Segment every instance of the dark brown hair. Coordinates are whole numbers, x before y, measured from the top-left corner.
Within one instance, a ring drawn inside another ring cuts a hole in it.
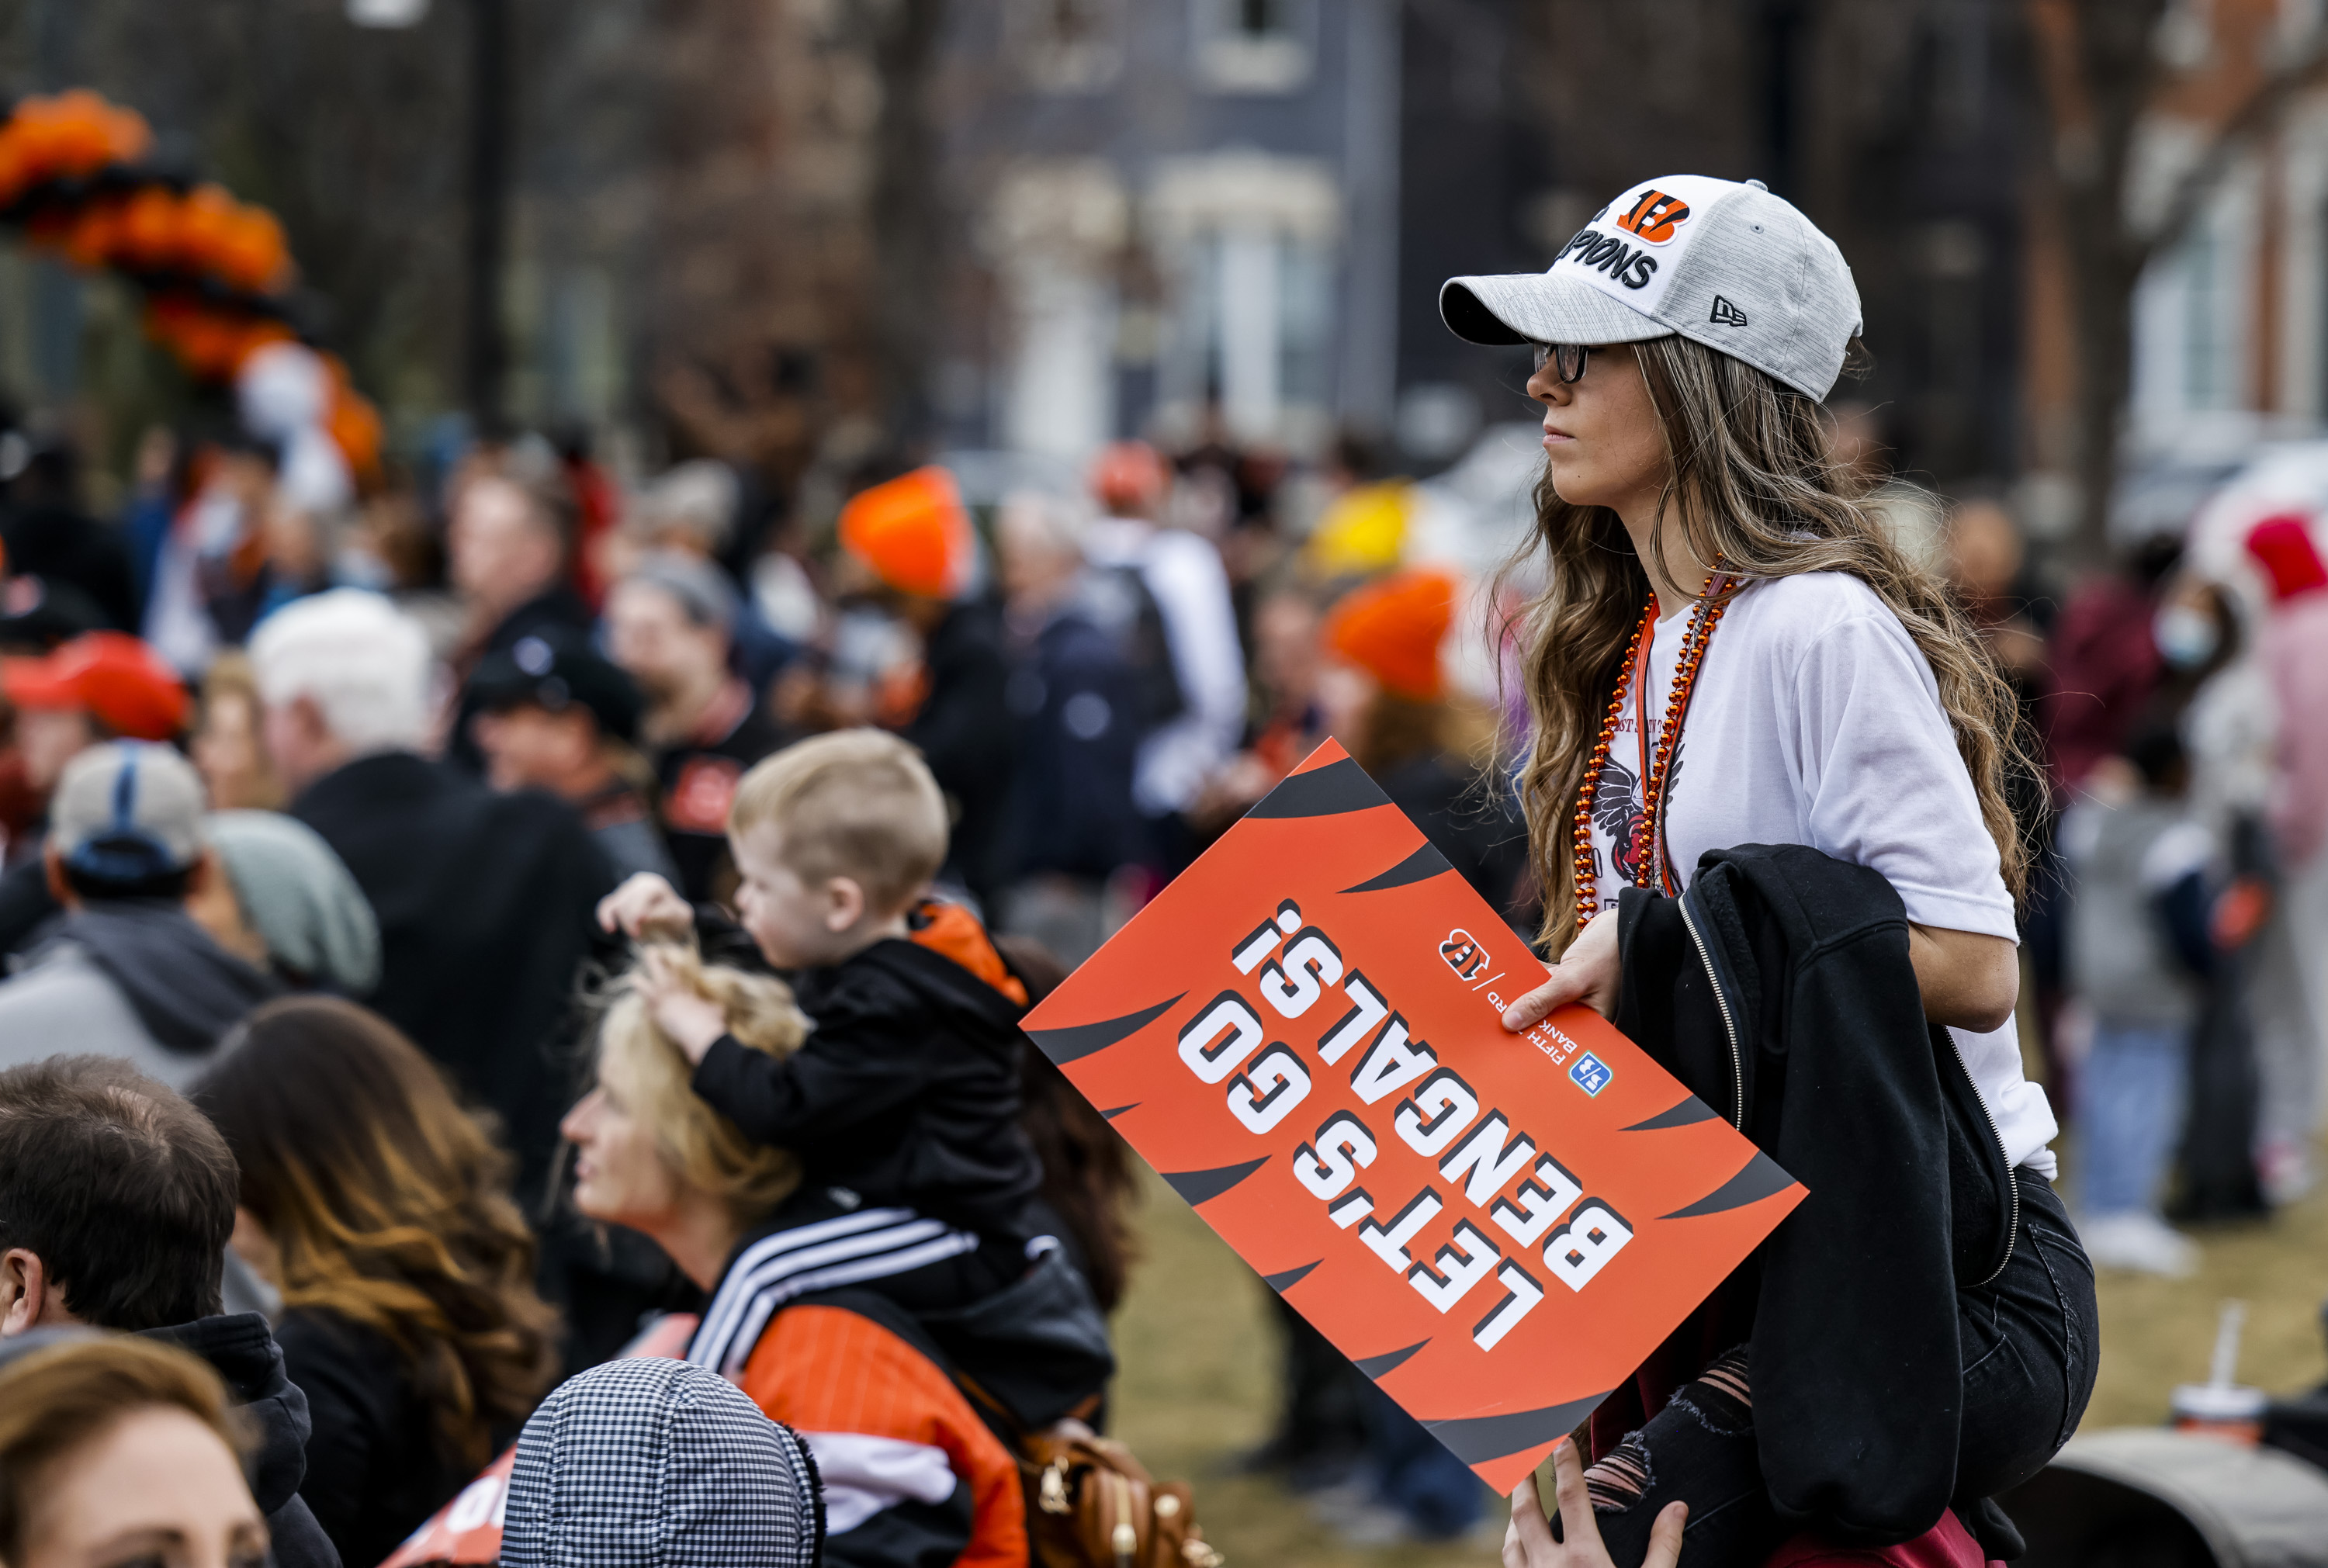
[[[157,1406],[184,1411],[211,1430],[239,1461],[248,1451],[247,1430],[239,1412],[230,1409],[221,1379],[208,1365],[184,1351],[147,1339],[127,1337],[90,1337],[41,1348],[0,1369],[0,1563],[24,1561],[23,1534],[33,1492],[47,1484],[52,1465],[138,1410]]]
[[[331,1312],[379,1333],[396,1346],[436,1417],[448,1452],[468,1464],[489,1458],[493,1431],[523,1419],[556,1375],[556,1316],[533,1291],[535,1243],[509,1192],[512,1164],[481,1118],[463,1110],[438,1068],[383,1018],[337,998],[291,998],[260,1007],[196,1092],[196,1102],[213,1117],[241,1168],[240,1199],[276,1245],[285,1306]]]
[[[236,1162],[215,1129],[180,1095],[115,1057],[61,1055],[0,1072],[0,1250],[21,1247],[37,1254],[68,1310],[86,1324],[126,1331],[175,1326],[220,1312],[223,1252],[235,1222]]]
[[[1136,1251],[1127,1213],[1138,1192],[1127,1144],[1049,1059],[1030,1045],[1022,1047],[1020,1124],[1040,1160],[1044,1177],[1037,1196],[1056,1213],[1079,1253],[1094,1296],[1103,1310],[1112,1312],[1122,1299]],[[1040,944],[1025,937],[997,936],[995,946],[1027,988],[1031,1001],[1039,1001],[1066,978],[1066,968]]]
[[[1358,718],[1359,732],[1349,750],[1362,768],[1378,780],[1394,768],[1441,750],[1444,715],[1440,702],[1418,700],[1384,689],[1374,693]]]
[[[1621,374],[1638,366],[1657,412],[1669,466],[1650,548],[1663,552],[1678,534],[1696,557],[1749,578],[1835,571],[1859,577],[1892,611],[1929,666],[2010,890],[2021,894],[2029,857],[2006,797],[2008,775],[2043,787],[2023,744],[2015,700],[1975,629],[1941,581],[1904,555],[1861,502],[1864,483],[1833,460],[1826,416],[1819,403],[1736,359],[1677,335],[1643,341],[1595,361]],[[1576,934],[1570,834],[1574,800],[1631,631],[1649,596],[1649,579],[1617,512],[1562,500],[1546,471],[1536,488],[1537,529],[1507,571],[1541,554],[1545,587],[1509,626],[1519,645],[1535,738],[1517,781],[1535,862],[1547,894],[1541,938],[1555,957]]]

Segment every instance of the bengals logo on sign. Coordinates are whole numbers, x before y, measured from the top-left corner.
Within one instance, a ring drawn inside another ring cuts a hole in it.
[[[1438,948],[1441,957],[1461,980],[1475,981],[1489,962],[1488,953],[1467,931],[1458,926]]]
[[[1645,192],[1633,207],[1615,220],[1618,225],[1648,243],[1663,245],[1673,238],[1678,226],[1687,221],[1691,209],[1679,198],[1653,189]]]

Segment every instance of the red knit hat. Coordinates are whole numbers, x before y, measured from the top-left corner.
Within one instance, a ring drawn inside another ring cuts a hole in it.
[[[80,710],[94,717],[116,735],[147,741],[170,740],[183,727],[190,702],[178,673],[142,640],[119,632],[95,632],[70,640],[43,658],[12,659],[0,665],[0,689],[16,707]]]
[[[2275,603],[2328,586],[2328,575],[2312,539],[2308,520],[2300,514],[2287,513],[2267,519],[2249,531],[2246,549],[2255,558],[2270,581]]]
[[[1334,608],[1325,629],[1326,644],[1342,658],[1367,671],[1386,690],[1417,701],[1438,700],[1445,689],[1439,652],[1450,625],[1461,583],[1454,573],[1438,568],[1413,568],[1392,575],[1351,592]]]
[[[845,503],[839,521],[840,543],[888,587],[924,597],[951,600],[967,586],[974,552],[972,528],[953,474],[934,464],[863,491]]]

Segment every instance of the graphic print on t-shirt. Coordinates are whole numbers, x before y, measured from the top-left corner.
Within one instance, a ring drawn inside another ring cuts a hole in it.
[[[1635,768],[1619,760],[1613,750],[1601,765],[1592,808],[1593,823],[1599,830],[1592,846],[1598,890],[1603,907],[1613,906],[1618,889],[1610,877],[1609,861],[1614,859],[1617,876],[1638,886],[1638,878],[1635,852],[1636,827],[1644,816],[1641,782]],[[1604,857],[1600,839],[1606,836],[1610,853]]]
[[[1609,879],[1610,861],[1625,884],[1652,887],[1658,882],[1653,857],[1656,845],[1642,840],[1637,831],[1646,817],[1643,784],[1635,766],[1619,760],[1613,750],[1602,766],[1594,797],[1591,819],[1597,831],[1592,848],[1600,902],[1603,907],[1615,907],[1619,887]],[[1681,772],[1684,747],[1677,744],[1667,767],[1666,790],[1668,802]],[[1603,854],[1601,839],[1607,840],[1607,855]]]
[[[1658,887],[1654,842],[1646,842],[1637,831],[1647,816],[1641,759],[1646,750],[1653,754],[1663,719],[1652,718],[1647,748],[1640,741],[1638,711],[1629,697],[1610,737],[1610,750],[1601,767],[1591,807],[1593,865],[1600,908],[1615,908],[1621,886]],[[1686,726],[1667,765],[1665,796],[1669,807],[1680,775]],[[1661,715],[1668,681],[1659,681],[1653,650],[1649,695],[1651,713]]]
[[[1802,844],[1880,873],[1900,894],[1909,921],[2014,940],[2014,910],[1930,668],[1904,626],[1869,585],[1847,574],[1818,572],[1743,585],[1708,644],[1685,728],[1687,754],[1702,759],[1667,783],[1663,814],[1665,863],[1680,888],[1688,887],[1705,852],[1746,844]],[[1985,1034],[1953,1031],[2013,1160],[2051,1166],[2044,1147],[2057,1131],[2043,1089],[2023,1079],[2018,1037],[2010,1022]],[[1688,624],[1685,615],[1659,623],[1649,653],[1648,716],[1661,716]],[[1610,822],[1596,810],[1591,820],[1600,902],[1614,907],[1623,885]],[[1628,697],[1610,758],[1632,775],[1641,768],[1635,699]]]

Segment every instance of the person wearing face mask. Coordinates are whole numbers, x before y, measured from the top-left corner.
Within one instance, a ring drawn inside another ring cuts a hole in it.
[[[2220,620],[2220,590],[2206,583],[2178,583],[2153,619],[2154,639],[2172,680],[2203,678],[2220,665],[2219,654],[2226,652],[2226,640]]]
[[[2259,1175],[2267,1199],[2282,1204],[2307,1191],[2317,1179],[2309,1151],[2320,1124],[2323,1018],[2328,1018],[2328,729],[2318,719],[2328,709],[2328,575],[2306,518],[2291,514],[2267,519],[2250,531],[2246,549],[2267,590],[2268,605],[2257,629],[2257,663],[2269,690],[2277,724],[2262,814],[2277,861],[2278,896],[2272,926],[2259,937],[2253,991],[2261,1115],[2256,1141]]]
[[[2237,600],[2223,585],[2186,571],[2166,584],[2153,631],[2164,672],[2159,694],[2162,713],[2172,718],[2189,758],[2188,814],[2209,836],[2227,918],[2219,925],[2191,1048],[2190,1096],[2174,1215],[2182,1220],[2253,1215],[2265,1209],[2257,1131],[2267,1119],[2258,1091],[2258,1003],[2273,1004],[2257,987],[2258,970],[2284,933],[2270,889],[2276,861],[2264,822],[2271,793],[2276,725],[2272,691],[2243,629]],[[2300,1035],[2309,1016],[2306,1011],[2282,1038]],[[2285,1117],[2275,1110],[2267,1117],[2276,1126]]]

